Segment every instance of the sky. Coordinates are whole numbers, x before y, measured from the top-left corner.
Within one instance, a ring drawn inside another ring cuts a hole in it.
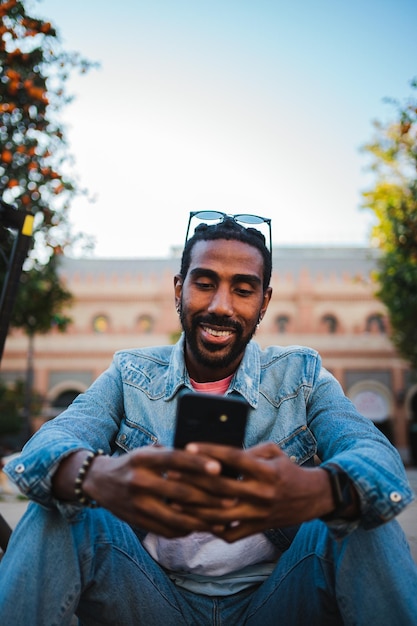
[[[410,80],[417,75],[417,0],[209,0],[121,0],[112,3],[101,0],[42,0],[31,5],[34,13],[48,20],[58,29],[64,49],[76,51],[101,65],[84,76],[73,75],[66,88],[75,98],[61,114],[74,164],[71,170],[96,201],[79,198],[72,203],[70,218],[75,232],[85,232],[95,238],[94,256],[112,258],[169,256],[172,248],[183,245],[190,210],[217,210],[229,213],[252,213],[272,218],[273,246],[309,245],[369,245],[373,215],[361,208],[363,191],[373,186],[368,158],[360,148],[373,137],[373,120],[387,121],[395,117],[395,109],[384,101],[388,97],[402,101],[412,94]]]

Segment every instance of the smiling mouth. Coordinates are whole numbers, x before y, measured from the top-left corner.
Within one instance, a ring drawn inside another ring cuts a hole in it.
[[[210,335],[214,337],[216,337],[223,338],[228,337],[233,334],[234,331],[229,329],[228,330],[224,330],[214,329],[214,328],[203,325],[202,324],[202,329]]]

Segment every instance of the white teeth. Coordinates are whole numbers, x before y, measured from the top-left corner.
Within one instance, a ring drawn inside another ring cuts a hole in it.
[[[225,337],[230,335],[231,333],[230,331],[224,330],[215,330],[211,328],[205,327],[204,326],[204,330],[210,334],[216,337]]]

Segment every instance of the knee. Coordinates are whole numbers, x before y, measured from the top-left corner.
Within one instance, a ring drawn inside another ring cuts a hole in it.
[[[56,535],[69,534],[69,524],[57,509],[47,509],[34,502],[30,502],[25,513],[20,520],[12,534],[11,539],[11,544],[18,542],[20,543],[37,542],[45,540],[45,543],[50,543]]]
[[[307,553],[314,553],[318,556],[334,561],[347,554],[354,554],[359,561],[364,557],[368,558],[374,554],[383,560],[384,556],[391,558],[393,554],[401,554],[409,551],[408,543],[402,528],[395,519],[373,529],[365,529],[358,527],[345,537],[341,539],[335,538],[325,523],[318,519],[302,524],[293,543]]]
[[[398,566],[401,562],[405,568],[406,562],[411,565],[412,559],[410,549],[405,535],[399,523],[395,519],[373,529],[368,529],[358,528],[345,538],[340,541],[334,542],[334,560],[349,565],[357,570],[363,565],[366,569],[370,563],[378,563],[378,567],[387,571]]]

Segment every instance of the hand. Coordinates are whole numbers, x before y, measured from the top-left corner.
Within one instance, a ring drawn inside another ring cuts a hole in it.
[[[123,520],[166,537],[176,537],[186,535],[193,531],[211,531],[210,523],[194,513],[199,507],[218,510],[231,503],[206,489],[212,478],[220,473],[221,467],[219,462],[204,455],[190,454],[184,451],[154,446],[135,450],[119,457],[100,456],[95,458],[83,483],[85,493]]]
[[[273,443],[262,444],[246,450],[210,444],[198,444],[187,445],[187,452],[198,456],[202,455],[232,466],[241,475],[241,480],[228,479],[217,475],[196,477],[199,485],[203,479],[205,488],[230,505],[219,508],[208,506],[193,505],[193,515],[197,515],[209,525],[214,533],[230,542],[263,530],[296,524],[317,517],[332,510],[333,503],[331,490],[327,472],[319,468],[304,468],[297,465]],[[183,511],[190,512],[188,505]]]

